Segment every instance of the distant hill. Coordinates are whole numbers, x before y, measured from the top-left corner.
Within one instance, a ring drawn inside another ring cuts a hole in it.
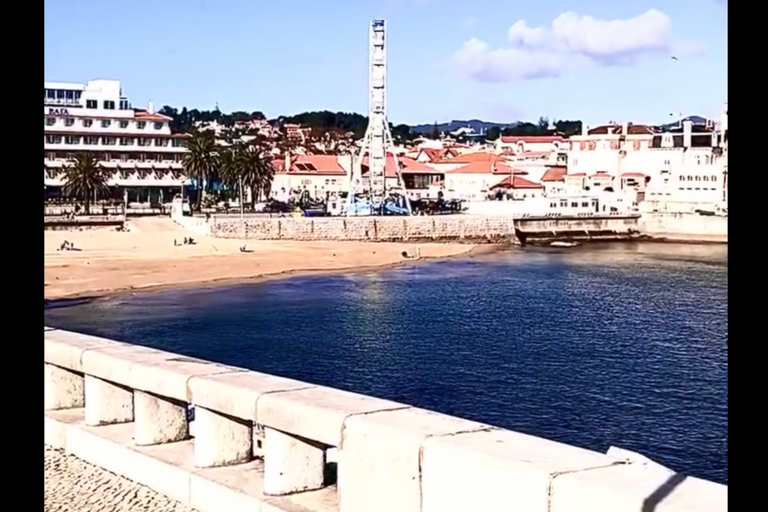
[[[503,123],[488,122],[476,119],[471,120],[454,120],[444,123],[439,123],[437,126],[440,132],[451,132],[466,127],[470,127],[477,133],[486,132],[489,128],[496,127],[502,129],[506,127],[516,126],[517,122]],[[430,134],[434,129],[434,123],[430,124],[423,124],[410,126],[411,131],[424,134]]]
[[[470,120],[453,120],[449,122],[441,123],[436,124],[441,133],[451,132],[463,127],[471,127],[477,133],[485,133],[489,128],[496,127],[502,129],[508,127],[513,127],[519,124],[519,121],[504,123],[489,122],[476,119]],[[434,123],[430,124],[422,124],[410,126],[411,131],[423,134],[431,134],[434,129]],[[694,115],[695,116],[689,116],[683,119],[692,121],[695,125],[703,125],[707,123],[707,119],[703,117]],[[668,123],[659,125],[660,128],[665,129],[675,127],[678,123],[678,121]]]

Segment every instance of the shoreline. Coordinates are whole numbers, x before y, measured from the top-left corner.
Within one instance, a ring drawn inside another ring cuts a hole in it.
[[[351,272],[365,272],[445,260],[460,258],[471,258],[486,254],[491,254],[514,246],[510,244],[483,244],[477,245],[461,244],[465,250],[443,255],[428,255],[396,261],[388,261],[380,264],[360,265],[353,265],[331,268],[294,268],[248,275],[182,280],[170,282],[154,283],[124,287],[108,287],[44,296],[44,309],[65,307],[71,302],[77,303],[94,301],[127,294],[168,290],[176,290],[244,284],[254,284],[297,277],[308,277],[332,275]],[[411,244],[412,246],[421,247],[428,244]],[[376,243],[383,245],[402,245],[400,244]]]

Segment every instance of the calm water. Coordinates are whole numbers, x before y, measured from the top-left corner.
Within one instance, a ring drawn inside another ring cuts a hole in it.
[[[463,260],[452,260],[375,272],[303,278],[222,287],[138,293],[85,304],[46,310],[47,324],[132,342],[279,375],[382,397],[601,451],[612,445],[638,451],[676,470],[727,484],[727,249],[721,246],[632,245],[557,250],[526,249]]]

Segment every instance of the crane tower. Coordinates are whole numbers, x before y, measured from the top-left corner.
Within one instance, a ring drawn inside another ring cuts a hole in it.
[[[359,150],[353,164],[347,208],[347,215],[374,215],[388,213],[410,214],[411,210],[402,178],[386,113],[386,80],[387,76],[386,51],[386,20],[376,19],[371,21],[369,37],[369,112],[368,125]],[[397,181],[396,185],[387,187],[386,172],[388,156],[393,163]],[[367,157],[368,176],[367,183],[363,182],[362,169],[365,157]]]

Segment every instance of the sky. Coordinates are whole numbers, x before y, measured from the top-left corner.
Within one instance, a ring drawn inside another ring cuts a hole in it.
[[[388,115],[390,122],[413,124],[443,122],[453,119],[478,119],[497,122],[548,119],[580,119],[591,125],[608,122],[662,123],[681,115],[717,116],[727,98],[727,0],[678,0],[654,3],[641,0],[503,0],[479,2],[456,0],[134,0],[127,3],[101,0],[45,0],[45,81],[85,82],[97,78],[118,79],[133,106],[162,105],[203,109],[262,111],[270,118],[313,110],[352,111],[366,114],[368,102],[368,34],[371,18],[387,20],[388,54]]]

